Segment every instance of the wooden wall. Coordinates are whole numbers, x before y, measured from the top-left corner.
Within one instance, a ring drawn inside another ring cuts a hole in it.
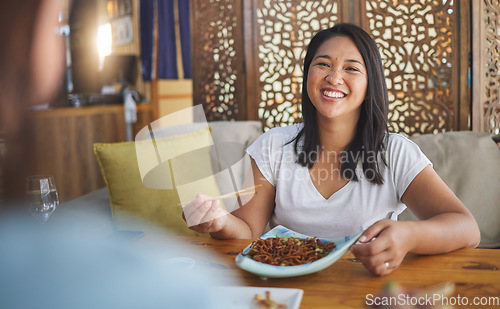
[[[107,106],[100,106],[77,108],[60,108],[36,112],[34,122],[36,133],[36,150],[34,156],[37,162],[37,173],[42,174],[53,174],[61,201],[67,201],[106,186],[93,151],[93,143],[105,143],[122,142],[126,140],[126,132],[123,111],[123,105],[109,105]],[[133,125],[134,136],[141,129],[152,121],[150,104],[138,105],[138,121]]]

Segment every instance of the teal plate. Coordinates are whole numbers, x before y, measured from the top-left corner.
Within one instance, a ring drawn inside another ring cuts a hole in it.
[[[326,256],[313,262],[306,264],[294,266],[277,266],[258,262],[249,257],[243,255],[250,251],[250,243],[235,259],[236,263],[240,268],[264,278],[279,278],[300,276],[310,274],[325,269],[334,263],[344,255],[352,244],[354,244],[363,232],[359,232],[359,233],[339,238],[332,239],[318,238],[322,241],[327,242],[336,242],[336,247]],[[298,233],[280,225],[279,225],[260,237],[260,239],[265,239],[278,236],[279,237],[289,237],[304,238],[302,239],[313,237]]]

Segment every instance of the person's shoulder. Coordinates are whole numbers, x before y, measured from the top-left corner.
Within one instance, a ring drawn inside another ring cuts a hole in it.
[[[418,149],[419,147],[411,140],[406,136],[402,134],[398,133],[388,133],[387,136],[387,150],[389,151],[398,149],[399,150]]]
[[[285,149],[290,150],[294,143],[292,142],[300,131],[302,127],[302,124],[287,125],[289,126],[271,128],[257,138],[256,140],[247,150],[248,154],[254,155],[258,152],[262,152],[264,149],[275,151],[281,149]]]
[[[387,143],[390,144],[398,144],[413,143],[409,138],[402,134],[398,133],[388,133],[387,136]]]
[[[266,133],[273,134],[295,134],[299,132],[303,127],[303,123],[295,123],[297,124],[293,124],[284,126],[270,128]]]
[[[270,129],[263,134],[266,138],[275,139],[279,138],[280,139],[284,139],[282,140],[287,141],[291,140],[296,137],[300,130],[302,129],[303,125],[302,123],[297,123],[299,124],[294,124],[281,127],[275,127]]]

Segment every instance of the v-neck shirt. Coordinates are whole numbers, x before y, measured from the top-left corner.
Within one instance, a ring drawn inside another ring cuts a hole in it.
[[[380,185],[371,183],[364,175],[360,163],[355,170],[360,181],[350,181],[326,199],[314,186],[308,168],[296,163],[297,159],[294,149],[295,141],[291,142],[303,127],[301,123],[283,127],[273,128],[264,133],[247,149],[247,153],[254,159],[260,171],[267,181],[276,188],[275,207],[270,222],[270,227],[281,225],[307,235],[328,238],[342,237],[362,231],[378,220],[386,218],[388,214],[392,213],[391,219],[395,219],[406,207],[400,200],[408,186],[418,173],[431,163],[415,143],[400,134],[389,133],[387,139],[386,160],[388,165],[379,164],[384,183]]]

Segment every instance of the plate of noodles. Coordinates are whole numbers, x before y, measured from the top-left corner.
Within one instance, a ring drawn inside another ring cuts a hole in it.
[[[291,230],[283,226],[279,225],[274,228],[247,246],[235,259],[236,263],[240,268],[264,278],[278,278],[299,276],[313,273],[325,269],[334,263],[344,255],[352,244],[361,236],[362,232],[340,238],[330,239],[321,238],[305,235]]]

